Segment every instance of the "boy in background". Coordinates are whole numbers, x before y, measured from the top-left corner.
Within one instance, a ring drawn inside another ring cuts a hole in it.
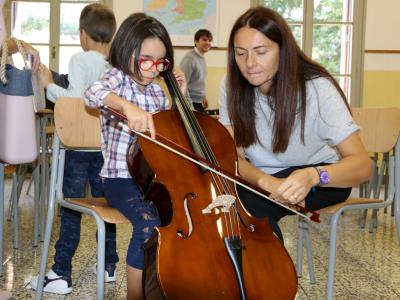
[[[58,97],[74,97],[83,98],[85,90],[95,81],[99,79],[108,66],[106,59],[109,44],[116,30],[116,22],[114,14],[111,9],[101,4],[94,3],[86,6],[82,11],[79,19],[80,41],[81,46],[84,51],[73,55],[70,60],[68,77],[69,83],[68,88],[62,88],[54,83],[52,74],[48,68],[42,64],[39,68],[39,75],[46,90],[46,97],[54,103]],[[45,278],[43,291],[58,294],[69,294],[72,290],[72,282],[71,278],[72,268],[72,258],[79,244],[80,236],[81,213],[67,208],[61,207],[60,233],[59,238],[55,246],[56,251],[53,265],[47,273]],[[100,151],[70,151],[66,151],[63,184],[63,193],[65,198],[81,198],[85,196],[86,186],[89,181],[91,193],[94,197],[102,197],[103,193],[101,180],[99,174],[103,164],[103,158]],[[105,282],[112,282],[116,280],[115,270],[118,257],[116,250],[116,231],[115,224],[106,224]],[[37,288],[38,277],[34,276],[30,282],[33,289]]]
[[[207,68],[204,54],[210,50],[213,37],[210,31],[206,29],[200,29],[195,33],[194,40],[195,47],[184,55],[180,64],[180,68],[185,74],[188,86],[189,97],[195,110],[202,112],[208,107],[208,102],[206,97],[205,80],[207,73]]]

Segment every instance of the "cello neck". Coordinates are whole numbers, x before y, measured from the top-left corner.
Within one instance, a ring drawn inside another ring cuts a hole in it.
[[[161,74],[165,81],[171,96],[179,114],[185,129],[194,151],[196,154],[216,164],[218,163],[197,120],[194,113],[191,108],[189,100],[183,95],[175,78],[171,70],[167,70]]]

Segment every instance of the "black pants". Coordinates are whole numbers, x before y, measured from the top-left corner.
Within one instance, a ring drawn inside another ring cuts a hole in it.
[[[283,240],[283,236],[278,224],[279,220],[283,217],[289,215],[293,215],[294,213],[245,189],[244,187],[237,186],[238,195],[242,203],[249,212],[254,216],[260,218],[267,218],[272,229],[277,235],[282,242]],[[351,188],[344,188],[322,187],[317,186],[311,190],[305,199],[305,204],[306,208],[313,211],[345,201],[349,196],[351,192]],[[287,178],[294,170],[305,168],[310,166],[299,166],[286,169],[271,175],[278,178]]]
[[[204,112],[204,108],[202,103],[196,103],[194,102],[192,103],[195,110],[200,112]]]

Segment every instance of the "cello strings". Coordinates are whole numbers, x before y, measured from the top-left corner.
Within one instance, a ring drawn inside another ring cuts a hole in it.
[[[192,140],[196,142],[203,157],[217,165],[218,163],[216,158],[200,127],[194,114],[189,106],[189,102],[187,100],[182,94],[178,85],[172,73],[167,71],[165,74],[170,84],[170,86],[178,101],[175,101],[179,111],[181,108],[181,117],[184,118],[183,122],[187,124],[190,131],[188,134],[196,137]],[[238,225],[238,217],[236,211],[230,208],[228,213],[229,219],[229,223],[226,219],[226,212],[224,215],[228,235],[240,234],[240,228]],[[226,180],[212,173],[211,172],[211,177],[219,194],[227,194],[235,195],[233,190]],[[236,227],[238,232],[234,231]]]
[[[183,97],[174,77],[173,77],[171,72],[166,72],[167,79],[168,79],[174,94],[178,99],[177,106],[180,107],[182,112],[181,117],[186,118],[182,121],[187,123],[185,124],[192,125],[189,128],[191,136],[195,136],[195,140],[198,144],[200,150],[203,157],[212,162],[217,163],[216,159],[207,143],[205,138],[191,109],[189,106],[188,102],[185,97]],[[213,176],[215,182],[218,189],[221,194],[223,189],[217,184],[217,180],[215,180],[215,176]],[[222,181],[220,185],[223,185]]]

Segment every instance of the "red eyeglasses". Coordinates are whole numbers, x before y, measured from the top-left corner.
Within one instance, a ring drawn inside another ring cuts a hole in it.
[[[162,72],[168,69],[168,68],[170,64],[169,60],[165,59],[160,59],[156,61],[153,60],[149,58],[139,58],[138,60],[138,64],[141,69],[145,71],[146,71],[150,70],[155,64],[157,72]]]

